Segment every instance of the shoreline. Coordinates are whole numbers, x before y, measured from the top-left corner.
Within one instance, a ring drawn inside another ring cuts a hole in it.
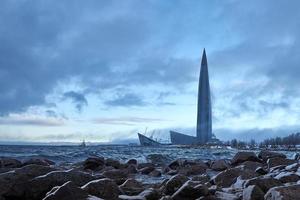
[[[252,151],[238,151],[232,159],[204,160],[198,160],[178,159],[165,163],[164,157],[154,153],[151,162],[140,163],[135,159],[130,159],[125,162],[103,157],[90,157],[80,162],[65,166],[58,166],[52,161],[42,158],[23,161],[11,158],[0,158],[0,200],[6,200],[17,199],[30,200],[42,199],[47,200],[82,199],[135,200],[168,200],[219,199],[235,200],[268,199],[273,199],[280,195],[288,195],[288,199],[294,199],[295,191],[300,192],[300,155],[296,153],[294,159],[289,159],[282,153],[263,150],[257,154]]]

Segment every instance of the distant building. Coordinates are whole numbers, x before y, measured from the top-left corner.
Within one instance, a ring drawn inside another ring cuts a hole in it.
[[[205,50],[204,48],[202,57],[200,74],[198,92],[197,124],[196,133],[196,137],[183,134],[174,131],[170,131],[170,136],[172,144],[182,144],[186,145],[191,144],[204,144],[209,143],[212,139],[212,116],[211,99],[209,79],[207,59]]]

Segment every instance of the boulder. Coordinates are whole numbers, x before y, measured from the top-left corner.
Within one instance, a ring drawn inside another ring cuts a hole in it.
[[[269,174],[272,173],[276,173],[281,171],[286,168],[286,165],[279,165],[277,166],[276,166],[269,168]]]
[[[142,197],[146,200],[156,200],[160,198],[161,196],[161,194],[156,190],[152,188],[149,188],[145,190],[138,195]]]
[[[229,167],[225,160],[223,159],[221,160],[217,160],[212,162],[211,166],[210,166],[212,170],[218,171],[222,171],[228,168]]]
[[[159,199],[160,200],[172,200],[172,197],[168,195],[166,196],[164,196]]]
[[[298,169],[300,165],[298,163],[294,163],[294,164],[289,165],[285,167],[285,170],[293,172],[296,172]]]
[[[123,179],[128,177],[128,174],[126,170],[114,169],[110,170],[108,170],[102,173],[105,177],[112,179]]]
[[[140,196],[135,196],[123,195],[119,195],[118,200],[146,200],[144,197]]]
[[[116,160],[111,158],[107,158],[105,162],[106,166],[111,166],[115,168],[116,169],[120,169],[124,166],[122,165],[121,164],[118,160]]]
[[[117,184],[112,180],[107,178],[102,178],[104,179],[100,179],[88,182],[88,183],[81,187],[84,190],[90,194],[104,199],[116,200],[121,193],[122,195],[122,193]]]
[[[83,168],[86,169],[94,170],[100,167],[102,168],[105,164],[105,159],[102,157],[90,157],[86,159],[83,163]]]
[[[244,186],[247,187],[251,185],[255,185],[259,187],[265,194],[270,188],[283,185],[280,181],[274,178],[270,177],[256,177],[258,178],[254,178],[247,180]]]
[[[28,186],[27,195],[31,199],[42,199],[49,190],[54,187],[57,186],[61,185],[69,181],[78,186],[81,186],[97,178],[87,173],[70,169],[72,170],[58,171],[53,171],[41,176],[36,177],[28,182]]]
[[[166,173],[171,176],[178,174],[178,171],[176,170],[171,170]]]
[[[127,162],[128,165],[137,165],[138,163],[139,162],[135,159],[129,159]]]
[[[122,191],[127,195],[136,195],[140,193],[144,190],[144,188],[142,184],[143,183],[141,183],[134,179],[127,179],[123,184],[119,186]]]
[[[126,169],[129,174],[136,174],[138,172],[136,168],[136,165],[131,164],[130,163]]]
[[[197,175],[205,173],[207,168],[209,168],[205,165],[201,164],[196,163],[198,164],[189,165],[185,165],[185,166],[178,169],[178,173],[181,174],[188,176],[193,175]]]
[[[230,193],[218,191],[216,191],[215,196],[208,200],[238,200],[240,199],[237,195]],[[205,199],[204,197],[203,199]]]
[[[68,200],[72,199],[81,200],[86,200],[89,196],[89,194],[85,191],[80,188],[70,181],[69,181],[60,186],[55,187],[49,192],[47,194],[45,198],[42,199],[45,200]]]
[[[299,153],[295,153],[293,156],[293,159],[296,160],[300,160],[300,154]]]
[[[259,158],[258,158],[254,152],[238,152],[233,158],[231,162],[234,165],[236,165],[246,161],[250,161],[261,162]]]
[[[296,163],[297,161],[290,159],[288,159],[280,157],[272,157],[274,158],[269,158],[267,161],[268,167],[269,169],[273,167],[281,165],[284,166],[290,165]]]
[[[146,156],[147,161],[156,165],[165,165],[165,163],[169,163],[167,162],[171,161],[171,159],[168,155],[156,154],[150,154]]]
[[[16,168],[21,167],[22,163],[19,160],[11,158],[1,158],[0,161],[0,168]]]
[[[149,173],[150,176],[155,177],[161,177],[161,172],[158,170],[156,169]]]
[[[33,164],[38,165],[46,166],[55,165],[55,162],[51,161],[47,159],[41,158],[30,158],[32,159],[25,160],[22,165],[24,166]]]
[[[274,177],[274,178],[279,180],[283,183],[294,182],[298,182],[296,181],[300,180],[300,176],[293,172],[281,172],[281,173]]]
[[[203,184],[209,181],[210,179],[210,177],[206,174],[201,174],[203,175],[199,175],[192,177],[192,181],[197,181],[202,184]]]
[[[147,167],[145,167],[139,170],[140,173],[144,174],[148,174],[154,170],[155,170],[155,167],[151,166]]]
[[[266,150],[263,150],[259,152],[258,157],[259,158],[263,160],[264,161],[266,161],[270,158],[280,157],[281,158],[286,158],[286,155],[282,154],[283,153],[274,152]]]
[[[263,165],[259,162],[250,161],[246,161],[240,164],[242,165],[244,169],[248,169],[254,171],[259,167],[263,167]]]
[[[258,167],[255,171],[257,173],[261,175],[264,175],[268,173],[268,171],[262,167]]]
[[[171,162],[168,166],[171,170],[177,170],[181,165],[182,161],[180,160],[175,160]]]
[[[243,190],[243,200],[260,200],[264,199],[264,193],[258,186],[254,185],[251,185],[249,186]]]
[[[183,200],[181,199],[189,200],[193,200],[202,196],[204,196],[208,195],[209,191],[208,192],[208,187],[204,185],[196,185],[195,187],[195,183],[192,182],[194,181],[187,181],[172,195],[172,199],[175,200]]]
[[[294,185],[284,186],[274,187],[269,190],[265,195],[265,200],[295,200],[299,199],[300,189],[300,184],[296,184]]]
[[[183,167],[190,166],[201,166],[201,167],[206,169],[210,166],[208,164],[200,160],[194,161],[187,160],[183,160],[182,165]]]
[[[165,193],[169,195],[173,194],[176,191],[187,181],[189,180],[189,178],[183,175],[176,175],[172,177],[166,182],[165,189]]]
[[[241,176],[242,179],[247,179],[251,178],[256,177],[259,175],[254,172],[249,170],[236,167],[237,168],[231,168],[221,172],[212,178],[212,182],[217,185],[221,187],[229,187],[234,183],[236,182],[237,178],[237,177]]]
[[[33,178],[50,172],[56,169],[47,166],[33,165],[28,165],[21,168],[18,168],[13,171],[11,171],[4,173],[0,174],[0,197],[2,196],[7,198],[8,199],[24,199],[25,193],[28,189],[28,182]]]
[[[154,167],[156,166],[152,163],[139,163],[137,167],[139,169],[141,169],[147,167]]]

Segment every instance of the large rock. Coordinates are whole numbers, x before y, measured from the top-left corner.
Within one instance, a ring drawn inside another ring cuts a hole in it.
[[[207,169],[209,165],[206,163],[200,160],[195,161],[185,160],[184,160],[182,164],[184,167],[189,166],[198,165],[196,166],[201,166],[203,168]]]
[[[212,170],[218,171],[222,171],[228,168],[229,167],[225,160],[223,159],[221,160],[217,160],[212,162],[211,167]]]
[[[253,178],[246,181],[245,186],[246,187],[253,185],[255,185],[259,187],[265,194],[270,188],[283,185],[280,181],[271,177],[256,177],[258,178]]]
[[[296,184],[294,185],[286,186],[274,187],[269,190],[266,194],[265,196],[265,200],[297,200],[299,199],[300,189],[300,184]]]
[[[239,176],[243,179],[247,179],[252,178],[258,176],[258,174],[254,172],[249,170],[236,167],[237,168],[231,168],[221,172],[212,178],[213,183],[221,187],[229,187],[234,183],[236,182],[238,176],[239,178]]]
[[[144,190],[144,188],[142,184],[143,183],[138,182],[137,180],[133,179],[129,178],[131,179],[127,179],[123,184],[119,186],[122,191],[127,195],[136,195],[140,193]]]
[[[172,199],[175,200],[183,200],[181,199],[188,200],[193,200],[199,198],[199,197],[208,195],[209,191],[207,186],[203,185],[195,185],[198,183],[193,183],[193,181],[188,181],[182,185],[172,196]]]
[[[214,196],[209,199],[202,198],[205,200],[238,200],[240,199],[239,196],[238,196],[234,194],[225,192],[217,191],[216,190],[215,196]]]
[[[158,170],[157,169],[153,170],[153,171],[149,173],[149,176],[156,177],[161,177],[161,172]]]
[[[87,169],[94,170],[100,167],[102,170],[102,168],[105,164],[105,159],[102,157],[90,157],[86,159],[83,163],[84,170],[85,169]]]
[[[0,161],[0,168],[16,168],[21,167],[22,163],[19,160],[11,158],[1,158]]]
[[[136,195],[136,196],[123,195],[119,195],[118,200],[146,200],[144,197]]]
[[[39,165],[46,166],[55,165],[55,162],[49,160],[44,158],[33,158],[26,160],[23,162],[23,166],[35,164],[35,165]]]
[[[298,169],[300,165],[298,164],[300,163],[296,163],[289,165],[285,167],[285,170],[293,172],[296,172]]]
[[[139,170],[140,173],[144,174],[148,174],[152,172],[154,169],[155,171],[155,167],[149,166],[150,167],[145,167]]]
[[[170,195],[171,194],[172,194],[180,188],[185,182],[189,180],[188,177],[187,177],[183,175],[176,175],[172,177],[166,182],[165,189],[165,193]]]
[[[300,160],[300,154],[299,153],[295,153],[293,156],[293,159],[296,160]]]
[[[171,161],[171,159],[168,155],[156,154],[150,154],[146,156],[147,161],[148,161],[156,165],[165,165],[163,164],[167,163]]]
[[[274,152],[266,150],[263,150],[259,152],[258,157],[259,158],[263,160],[263,161],[267,161],[269,158],[273,158],[277,157],[286,158],[286,156],[284,154],[276,152]]]
[[[126,169],[129,175],[130,174],[136,174],[138,172],[136,168],[136,165],[131,164],[130,163]]]
[[[182,160],[175,160],[171,162],[168,166],[168,168],[170,168],[172,170],[177,170],[181,165],[182,167]]]
[[[86,200],[89,198],[89,194],[85,191],[80,188],[70,181],[60,186],[55,187],[49,192],[48,192],[46,196],[43,200],[68,200],[72,199],[77,200]]]
[[[106,166],[111,166],[115,168],[116,169],[120,169],[126,167],[123,165],[117,160],[111,158],[107,158],[105,162],[106,162]]]
[[[279,180],[283,183],[294,182],[298,182],[296,181],[300,180],[300,176],[293,172],[281,172],[281,173],[274,177],[274,178]]]
[[[297,162],[297,161],[290,159],[288,159],[280,157],[272,157],[274,158],[269,158],[267,161],[268,167],[269,169],[276,166],[281,166],[279,165],[285,166],[290,165]]]
[[[254,152],[238,152],[233,158],[231,163],[234,165],[236,165],[243,162],[248,161],[250,161],[261,162],[259,158],[258,158]]]
[[[193,175],[198,175],[202,174],[206,172],[207,167],[205,164],[205,166],[201,164],[195,164],[191,165],[187,165],[178,169],[178,173],[181,174],[188,176]]]
[[[210,178],[207,174],[203,174],[201,175],[193,176],[192,179],[192,181],[197,181],[202,184],[207,183],[205,182],[209,182]]]
[[[58,186],[63,184],[69,181],[72,181],[75,185],[80,186],[81,186],[97,178],[87,173],[75,170],[68,170],[64,171],[53,171],[41,176],[39,176],[31,180],[28,184],[29,189],[28,190],[27,196],[28,196],[32,199],[41,199],[49,190],[55,186]]]
[[[138,195],[142,197],[146,200],[156,200],[160,198],[161,196],[161,194],[156,190],[152,188],[149,188],[145,190]]]
[[[122,193],[118,186],[113,180],[106,178],[102,179],[100,179],[92,181],[88,183],[81,187],[82,189],[86,191],[90,194],[104,199],[108,199],[113,200],[118,199],[118,196]]]
[[[124,179],[128,177],[128,175],[127,170],[119,169],[112,169],[114,170],[110,170],[103,172],[103,175],[108,178],[113,179]]]
[[[244,166],[245,169],[248,169],[254,171],[259,167],[263,167],[263,165],[259,162],[250,161],[246,161],[240,164],[243,166]]]
[[[264,199],[264,193],[258,186],[254,185],[251,185],[249,186],[243,190],[243,200],[260,200]]]
[[[128,165],[137,165],[138,163],[139,162],[135,159],[129,159],[127,162]]]
[[[28,165],[21,168],[18,168],[13,171],[11,171],[4,173],[0,174],[0,197],[4,196],[8,199],[24,199],[25,193],[29,188],[28,183],[32,178],[48,173],[56,169],[47,166],[33,165]]]
[[[261,175],[264,175],[268,173],[268,171],[262,167],[258,167],[255,171],[257,173]]]
[[[152,163],[139,163],[137,166],[138,169],[141,169],[147,167],[154,167],[156,166]]]

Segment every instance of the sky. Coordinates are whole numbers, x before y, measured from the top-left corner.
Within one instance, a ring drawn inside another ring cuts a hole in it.
[[[149,0],[120,0],[116,1],[92,0],[0,0],[0,142],[79,142],[84,139],[90,142],[118,143],[137,139],[137,132],[152,134],[164,141],[168,140],[170,130],[176,130],[191,135],[195,135],[197,91],[202,51],[206,48],[212,96],[213,132],[219,139],[226,140],[237,138],[243,140],[255,139],[259,140],[274,136],[281,136],[300,131],[300,11],[300,0],[264,0],[243,1],[235,0],[177,0],[171,1]]]

